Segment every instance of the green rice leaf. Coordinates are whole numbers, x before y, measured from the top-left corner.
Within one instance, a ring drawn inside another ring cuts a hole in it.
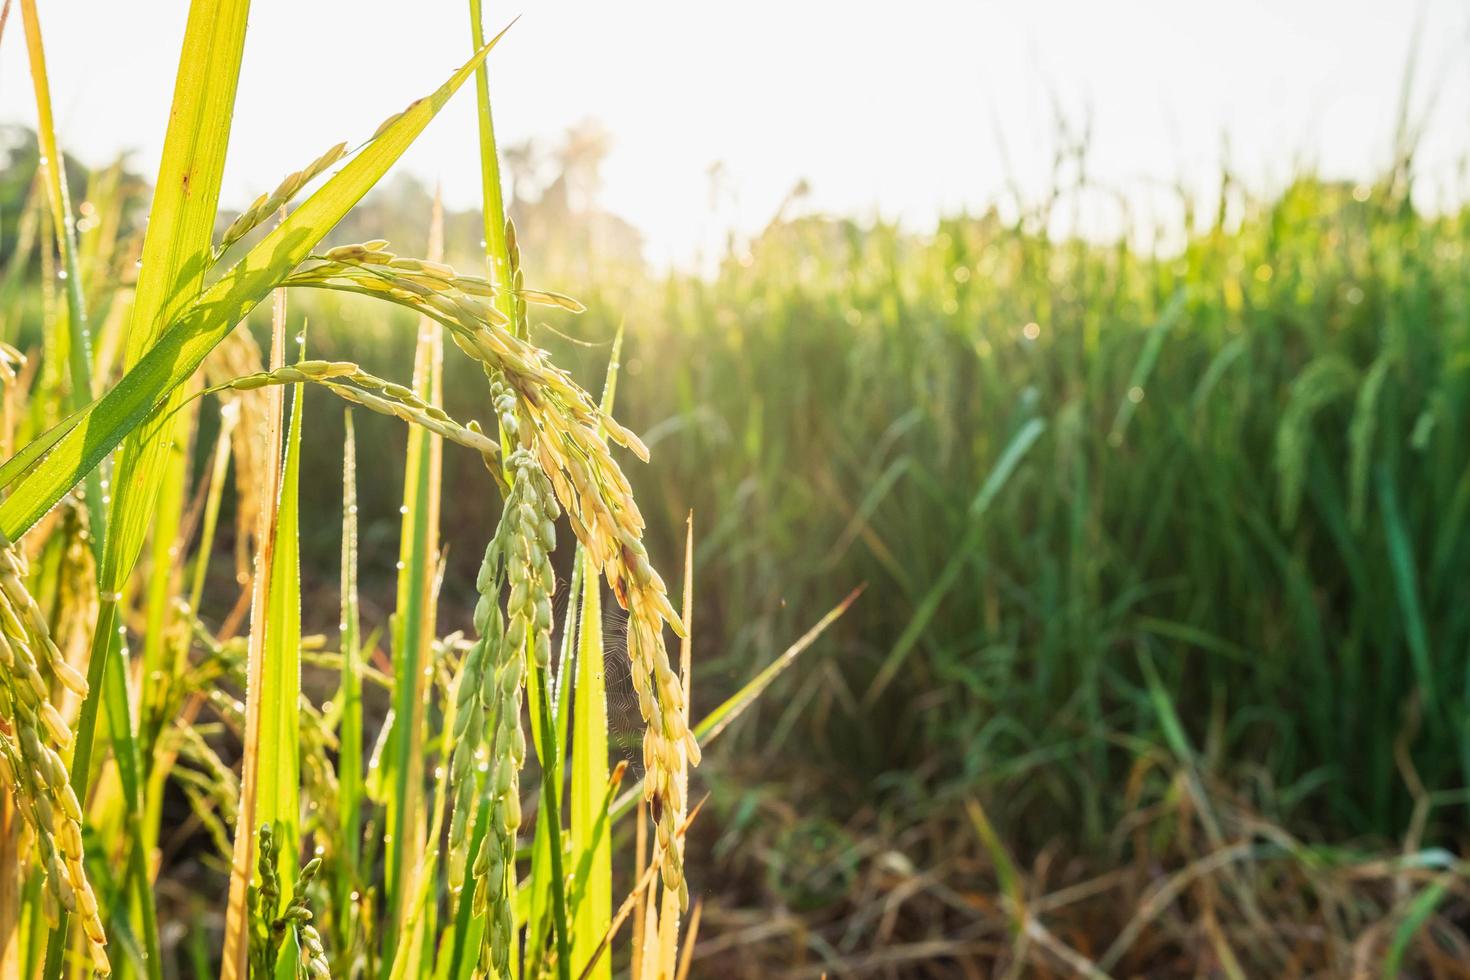
[[[262,682],[259,692],[261,718],[259,742],[253,747],[258,757],[259,792],[254,825],[273,824],[282,854],[295,855],[298,838],[299,804],[299,738],[301,683],[301,626],[298,499],[303,392],[304,385],[293,385],[292,405],[281,478],[268,593],[267,612],[262,625],[265,631]],[[282,882],[289,885],[295,861],[282,861]]]
[[[571,739],[570,830],[575,875],[574,887],[583,898],[572,903],[573,969],[582,969],[592,958],[612,919],[611,841],[598,829],[605,825],[608,789],[608,717],[604,668],[600,575],[579,543],[576,560],[580,573],[580,611],[575,636],[576,648]],[[614,340],[602,400],[603,412],[612,412],[623,337],[621,326]],[[596,959],[587,980],[610,980],[612,963],[606,957]]]
[[[340,908],[347,908],[356,884],[361,835],[360,818],[364,795],[362,772],[363,738],[360,629],[357,583],[357,553],[358,537],[355,436],[351,411],[344,414],[343,505],[342,531],[340,648],[342,660],[338,701],[342,710],[338,733],[339,743],[338,780],[341,844],[343,851],[337,898]]]

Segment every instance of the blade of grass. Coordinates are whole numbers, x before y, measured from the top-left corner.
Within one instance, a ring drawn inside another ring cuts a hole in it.
[[[158,497],[145,592],[146,614],[139,702],[140,752],[150,769],[153,746],[160,727],[168,721],[161,716],[164,692],[157,679],[168,676],[170,672],[165,660],[172,645],[175,602],[182,563],[179,539],[184,516],[190,471],[192,433],[196,414],[191,412],[182,424],[174,427],[168,453],[160,458],[161,491]],[[150,849],[155,841],[155,829],[145,823],[147,843]]]
[[[579,542],[574,560],[580,568],[581,589],[579,619],[577,628],[571,734],[570,836],[578,870],[573,885],[583,890],[586,899],[574,904],[572,922],[574,967],[590,962],[597,940],[606,930],[612,915],[611,841],[595,831],[604,824],[609,800],[603,801],[603,789],[608,783],[608,727],[601,603],[601,578]],[[621,324],[614,338],[601,403],[604,412],[611,413],[614,402],[624,333]],[[591,973],[593,980],[611,980],[611,962],[606,960]]]
[[[1402,515],[1393,474],[1384,463],[1377,466],[1377,481],[1394,587],[1403,620],[1404,635],[1425,707],[1425,715],[1432,724],[1438,721],[1437,705],[1440,697],[1432,667],[1429,638],[1421,604],[1412,545]]]
[[[1111,445],[1121,445],[1129,424],[1135,413],[1139,403],[1134,400],[1135,395],[1145,389],[1156,364],[1164,341],[1171,330],[1180,320],[1184,312],[1187,293],[1181,288],[1169,302],[1156,323],[1149,331],[1142,350],[1131,372],[1125,397],[1121,400],[1107,438]]]
[[[435,778],[435,790],[428,823],[427,846],[421,850],[408,885],[407,913],[403,923],[403,933],[388,973],[389,980],[402,980],[410,976],[424,976],[431,961],[430,955],[436,910],[433,898],[440,855],[439,845],[448,795],[450,768],[445,747],[454,728],[456,714],[453,699],[448,698],[444,711],[444,722],[438,741],[442,764],[438,767]]]
[[[708,745],[742,714],[765,690],[786,669],[830,627],[832,623],[842,616],[867,587],[863,585],[854,589],[838,604],[770,664],[702,719],[693,729],[701,747]],[[613,820],[617,819],[629,812],[642,797],[642,780],[623,794],[613,808]]]
[[[40,152],[40,167],[61,262],[69,332],[68,367],[71,376],[70,409],[75,412],[92,402],[91,340],[77,255],[76,233],[65,169],[64,157],[57,143],[42,36],[35,0],[22,0],[21,10],[37,108],[37,136]],[[102,474],[93,470],[87,476],[85,501],[88,514],[93,552],[99,563],[103,553],[104,523],[104,499]]]
[[[388,801],[390,831],[387,844],[386,895],[392,924],[384,933],[384,961],[390,964],[408,908],[407,876],[422,852],[423,740],[429,684],[424,665],[436,626],[432,581],[438,551],[443,438],[411,425],[407,445],[401,524],[394,666],[394,719],[392,769],[395,791]],[[438,322],[426,316],[420,317],[413,373],[413,389],[423,400],[437,405],[442,399],[442,332]],[[443,253],[443,209],[437,191],[431,221],[428,259],[438,261]]]
[[[343,512],[342,527],[340,648],[342,659],[339,699],[342,709],[338,735],[339,741],[338,781],[342,858],[337,900],[343,916],[352,904],[350,897],[358,882],[361,830],[361,808],[364,795],[362,773],[363,736],[360,633],[360,620],[357,584],[357,558],[358,536],[355,435],[351,410],[344,412]],[[339,941],[347,942],[351,925],[347,923],[339,934]]]
[[[300,655],[301,631],[298,486],[304,385],[292,385],[290,418],[279,494],[266,617],[263,674],[260,690],[261,728],[259,744],[253,747],[258,764],[259,794],[255,825],[274,824],[282,854],[295,856],[298,842],[299,794]],[[283,885],[291,883],[295,860],[283,862],[281,874]]]
[[[634,888],[625,899],[594,951],[593,958],[578,976],[578,980],[588,980],[592,970],[598,961],[606,952],[612,939],[634,909],[640,905],[639,899],[652,882],[659,869],[658,862],[650,862],[639,878]],[[691,810],[689,815],[680,826],[674,836],[680,840],[684,837],[689,827],[702,809],[707,798],[705,796]]]
[[[560,980],[570,980],[571,960],[563,859],[560,795],[560,754],[560,743],[556,736],[549,696],[549,683],[547,667],[537,665],[532,672],[536,676],[535,693],[540,702],[539,721],[541,731],[543,776],[542,782],[543,806],[538,822],[548,828],[548,846],[551,862],[551,913],[557,949],[557,975]]]
[[[475,72],[477,118],[480,147],[485,251],[492,280],[498,284],[510,284],[508,249],[506,235],[506,217],[497,148],[489,97],[488,68],[482,63]],[[476,51],[484,45],[484,36],[481,0],[469,0],[470,25],[472,46]],[[502,289],[494,299],[497,309],[514,323],[513,301],[509,292]]]
[[[192,0],[148,226],[124,350],[124,369],[132,369],[201,292],[207,267],[240,72],[249,8],[249,0]],[[129,431],[117,464],[117,483],[111,513],[111,537],[100,575],[105,592],[119,591],[139,551],[163,480],[162,456],[170,449],[176,418],[169,410],[135,431]],[[169,408],[177,407],[183,393],[176,384],[167,392]]]
[[[1434,880],[1415,896],[1406,909],[1403,919],[1394,931],[1387,953],[1383,961],[1381,975],[1386,980],[1402,976],[1401,966],[1411,943],[1444,899],[1450,888],[1451,880],[1448,876],[1441,876]]]
[[[283,388],[271,387],[262,396],[267,399],[263,428],[264,449],[256,536],[257,550],[252,586],[252,620],[247,653],[245,727],[243,739],[244,760],[232,858],[221,966],[221,980],[236,980],[247,976],[249,914],[246,903],[249,886],[255,871],[255,842],[259,827],[258,812],[261,798],[258,747],[266,728],[261,693],[266,681],[266,645],[269,639],[264,620],[271,606],[281,484],[281,440]],[[276,294],[270,364],[273,369],[284,361],[285,291]]]
[[[601,806],[597,813],[597,820],[590,829],[587,840],[571,876],[571,888],[568,899],[570,920],[575,924],[579,921],[579,915],[589,898],[595,885],[592,875],[595,857],[604,842],[608,840],[607,829],[614,799],[625,775],[628,765],[627,760],[620,760],[610,776],[601,798]],[[606,931],[607,922],[601,928]]]

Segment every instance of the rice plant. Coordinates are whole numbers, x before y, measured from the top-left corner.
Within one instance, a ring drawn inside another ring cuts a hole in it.
[[[1306,175],[1262,198],[1225,176],[1210,209],[1182,191],[1177,246],[1058,237],[1056,212],[1097,189],[1065,172],[1040,206],[1012,200],[923,229],[789,212],[698,276],[566,246],[524,186],[503,197],[481,6],[468,4],[467,65],[372,134],[327,133],[237,216],[217,206],[247,11],[235,0],[194,2],[155,199],[114,165],[74,196],[52,120],[37,4],[19,0],[12,23],[34,72],[36,178],[0,225],[0,713],[0,977],[216,975],[672,977],[703,975],[1455,976],[1470,953],[1463,831],[1470,767],[1464,652],[1470,640],[1467,407],[1467,212],[1415,210],[1409,151],[1378,178],[1351,185]],[[474,87],[482,203],[460,214],[384,176],[456,89]],[[821,669],[784,672],[821,634],[841,648]],[[834,586],[871,582],[866,602],[829,611]]]
[[[700,807],[689,799],[689,773],[722,723],[743,710],[775,674],[761,674],[700,725],[691,715],[692,552],[686,548],[681,613],[652,563],[622,453],[648,461],[641,439],[612,416],[616,356],[599,400],[531,340],[530,305],[581,313],[576,299],[526,284],[515,228],[504,213],[484,62],[501,37],[485,40],[479,0],[469,3],[470,58],[436,91],[387,117],[365,140],[335,143],[224,227],[218,205],[249,9],[246,0],[197,0],[191,4],[160,168],[132,288],[118,286],[121,196],[91,195],[106,221],[77,222],[55,133],[37,3],[19,2],[38,118],[39,182],[27,208],[29,244],[9,257],[8,276],[39,256],[46,325],[39,363],[6,345],[0,519],[0,976],[335,977],[610,976],[614,956],[630,957],[640,978],[685,976],[697,917],[681,930],[690,895],[683,838]],[[335,636],[304,635],[301,485],[309,464],[304,434],[320,426],[303,395],[309,386],[406,426],[396,607],[386,622],[365,624],[358,600],[358,487],[391,463],[355,443],[350,410],[342,454],[340,627]],[[473,75],[477,80],[486,248],[472,272],[442,262],[442,216],[435,210],[423,259],[394,254],[386,241],[329,244],[324,240]],[[409,310],[418,322],[412,376],[393,382],[352,361],[311,359],[312,333],[292,298],[315,290],[366,297],[376,310]],[[482,549],[472,633],[441,632],[436,613],[445,573],[441,476],[446,447],[477,460],[482,492],[500,494],[498,525],[456,528],[453,543]],[[603,583],[630,620],[627,654],[642,718],[643,778],[624,788],[624,765],[609,770],[605,695],[584,664],[601,669]],[[159,907],[160,869],[181,800],[203,878],[191,899],[216,912],[188,925]],[[615,827],[634,816],[654,826],[652,850],[627,868],[642,930],[620,938],[612,872]],[[473,364],[482,422],[443,410],[445,358]],[[234,538],[232,599],[210,607],[222,528]],[[552,620],[558,561],[572,568],[575,598],[562,624]],[[268,303],[272,323],[265,351],[240,324]],[[187,964],[178,959],[180,927],[192,935]]]

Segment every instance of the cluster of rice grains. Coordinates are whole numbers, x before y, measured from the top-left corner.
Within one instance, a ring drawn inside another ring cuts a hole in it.
[[[271,824],[263,824],[258,831],[258,869],[260,884],[250,886],[248,898],[251,925],[250,958],[250,977],[268,977],[277,976],[277,962],[288,932],[294,930],[300,953],[295,974],[301,980],[330,980],[330,969],[320,934],[312,923],[313,915],[307,904],[307,893],[322,868],[321,857],[314,857],[303,866],[291,898],[281,910],[280,905],[282,885],[279,868],[282,857]]]
[[[507,461],[513,479],[501,523],[487,550],[477,582],[480,595],[474,617],[479,638],[466,656],[456,688],[455,745],[451,771],[456,797],[449,837],[449,879],[456,893],[463,885],[469,821],[477,796],[488,795],[490,825],[473,867],[473,910],[489,917],[481,953],[499,976],[507,974],[514,924],[507,873],[513,862],[520,822],[519,771],[525,762],[527,747],[520,719],[528,649],[540,667],[549,659],[553,574],[549,556],[555,545],[555,521],[560,512],[550,486],[531,455],[519,449]],[[497,399],[497,408],[513,411],[514,398],[503,392]],[[509,594],[503,616],[498,602],[508,583]]]
[[[54,926],[60,907],[77,916],[86,938],[93,969],[99,976],[111,973],[97,901],[85,874],[81,828],[82,810],[61,755],[71,747],[73,734],[52,701],[52,681],[84,698],[88,682],[66,662],[50,637],[46,620],[25,586],[26,565],[18,549],[0,539],[0,780],[16,801],[18,810],[33,832],[45,879],[45,910]]]
[[[509,317],[496,306],[497,288],[487,278],[461,275],[445,264],[395,256],[382,240],[333,248],[287,280],[291,286],[331,289],[379,296],[443,323],[459,348],[482,364],[490,380],[504,439],[520,447],[507,464],[516,482],[507,505],[507,520],[519,521],[521,509],[546,515],[544,483],[565,510],[575,533],[629,615],[628,641],[631,669],[644,722],[645,792],[657,825],[665,884],[687,903],[687,890],[673,840],[684,801],[677,777],[683,752],[697,766],[701,751],[685,722],[682,686],[669,661],[662,632],[665,622],[681,635],[684,628],[668,599],[665,584],[651,565],[641,538],[644,524],[625,476],[609,452],[608,439],[647,459],[647,450],[635,436],[597,408],[591,397],[539,349],[515,334]],[[515,582],[515,555],[503,555],[513,582],[507,628],[515,637],[549,628],[550,600],[529,606],[541,559],[530,561],[533,577]],[[508,227],[515,318],[523,319],[527,301],[580,311],[580,303],[558,294],[523,288],[513,227]],[[521,656],[521,644],[507,635],[498,667]],[[487,651],[481,651],[478,669],[491,684]],[[490,724],[493,699],[478,704]],[[539,537],[541,518],[526,538]],[[537,642],[535,648],[542,657],[550,645]],[[529,560],[549,548],[523,554]],[[523,752],[511,761],[518,769]]]

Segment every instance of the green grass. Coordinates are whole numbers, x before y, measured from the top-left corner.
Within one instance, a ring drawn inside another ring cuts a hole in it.
[[[711,281],[677,278],[648,294],[626,356],[658,384],[634,386],[623,407],[677,463],[646,489],[662,512],[712,515],[701,549],[731,664],[751,655],[769,635],[813,615],[823,583],[867,581],[880,596],[843,623],[842,687],[820,683],[790,696],[833,706],[825,728],[805,734],[853,773],[852,787],[885,787],[897,806],[919,799],[924,785],[992,787],[998,825],[1100,840],[1120,814],[1108,798],[1133,761],[1120,736],[1162,739],[1135,655],[1150,652],[1196,743],[1225,768],[1258,771],[1287,815],[1350,834],[1399,835],[1413,803],[1390,748],[1403,736],[1425,785],[1445,791],[1467,784],[1463,655],[1470,629],[1456,586],[1470,570],[1470,438],[1464,409],[1470,396],[1470,315],[1461,286],[1469,263],[1466,216],[1420,217],[1384,182],[1359,202],[1343,187],[1303,178],[1276,200],[1244,203],[1240,227],[1197,226],[1179,254],[1048,240],[1037,220],[1010,224],[991,216],[947,221],[931,236],[817,220],[773,229]],[[759,709],[766,727],[801,726],[773,702]],[[1417,700],[1424,721],[1409,731]]]
[[[864,901],[911,867],[990,903],[1009,961],[1140,972],[1208,950],[1228,975],[1281,969],[1268,921],[1382,936],[1372,955],[1385,972],[1413,969],[1462,925],[1463,867],[1454,859],[1470,780],[1470,610],[1460,592],[1470,572],[1470,212],[1416,212],[1407,164],[1363,186],[1302,177],[1267,198],[1225,183],[1210,217],[1186,202],[1182,244],[1156,249],[1051,236],[1053,210],[1005,206],[920,231],[821,217],[783,221],[730,250],[713,275],[655,274],[614,255],[601,264],[555,244],[533,200],[502,201],[479,4],[468,6],[474,60],[326,173],[276,225],[273,210],[221,256],[216,193],[244,29],[243,4],[197,2],[132,307],[121,288],[135,234],[108,245],[99,226],[67,236],[70,193],[58,165],[26,199],[0,284],[0,339],[40,354],[42,370],[10,381],[0,530],[33,556],[31,589],[93,691],[75,710],[70,782],[86,807],[88,862],[119,973],[148,977],[184,961],[154,926],[154,899],[216,910],[233,876],[234,911],[187,953],[216,967],[218,933],[236,976],[266,942],[277,965],[312,941],[286,909],[311,907],[334,975],[465,977],[497,948],[529,974],[611,977],[631,968],[627,933],[600,954],[623,888],[656,878],[632,863],[628,824],[645,781],[610,768],[603,648],[620,633],[597,568],[561,521],[555,563],[569,598],[558,632],[537,638],[538,601],[508,606],[507,561],[534,565],[529,536],[498,541],[476,581],[535,404],[501,410],[486,383],[543,365],[526,338],[586,387],[606,376],[605,405],[652,447],[656,464],[628,469],[653,556],[678,556],[687,513],[697,514],[693,730],[703,743],[728,731],[688,800],[710,787],[709,832],[685,859],[696,884],[716,865],[734,901],[784,903],[808,916],[807,944],[837,972],[868,949]],[[574,319],[548,295],[502,288],[470,325],[411,290],[373,298],[365,282],[395,275],[388,259],[323,273],[324,239],[381,238],[436,258],[411,189],[362,200],[469,74],[475,73],[484,206],[444,217],[444,255],[461,270],[575,293],[589,311]],[[290,334],[309,318],[313,353],[339,364],[265,376],[230,332],[243,319],[264,336],[264,297],[291,286]],[[1078,869],[1163,868],[1073,921],[1042,893],[1052,846]],[[286,536],[272,562],[262,539],[241,544],[272,574],[251,618],[214,528],[229,508]],[[24,975],[62,972],[78,933],[48,924],[32,861],[19,885]],[[266,398],[293,384],[288,460],[249,464]],[[674,890],[635,899],[652,932],[681,916]],[[85,192],[123,225],[127,199],[96,174]],[[811,671],[787,669],[823,628],[835,654]],[[264,789],[236,784],[241,747],[266,764]],[[39,152],[60,161],[38,71]],[[477,725],[475,766],[451,764],[460,726]],[[1359,887],[1340,921],[1314,918],[1343,883]],[[951,907],[897,927],[945,939]],[[518,737],[538,760],[497,789]],[[102,468],[120,446],[110,511],[100,513]],[[573,405],[551,374],[528,372],[551,405]],[[307,848],[321,848],[321,873],[296,896]],[[831,599],[865,582],[867,595],[839,620]],[[22,3],[30,55],[40,52],[34,5]],[[342,423],[331,394],[374,408]],[[285,851],[258,860],[261,819]],[[207,398],[198,371],[230,354]],[[500,328],[510,358],[473,348]],[[1097,963],[1067,961],[1092,929]],[[1329,973],[1343,965],[1327,940],[1313,962]],[[338,483],[346,427],[358,450]],[[267,876],[279,884],[274,909],[258,903]],[[441,328],[462,351],[419,340]],[[642,964],[674,961],[662,939]]]

